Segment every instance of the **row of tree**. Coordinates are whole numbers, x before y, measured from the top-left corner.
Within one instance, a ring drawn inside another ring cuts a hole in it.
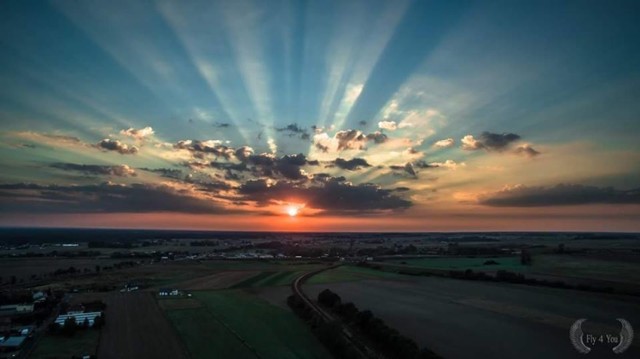
[[[323,306],[328,309],[341,318],[343,322],[351,327],[356,329],[366,337],[385,357],[394,358],[438,358],[440,357],[425,347],[422,351],[414,340],[403,335],[393,328],[389,327],[382,319],[375,317],[371,311],[367,310],[361,311],[351,302],[343,303],[339,295],[326,288],[318,296],[318,302]]]

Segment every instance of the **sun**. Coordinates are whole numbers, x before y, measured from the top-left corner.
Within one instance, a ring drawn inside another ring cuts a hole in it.
[[[298,207],[290,206],[286,209],[287,214],[291,217],[294,217],[298,215],[299,209]]]

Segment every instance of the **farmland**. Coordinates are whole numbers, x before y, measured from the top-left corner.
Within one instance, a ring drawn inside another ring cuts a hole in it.
[[[59,358],[79,357],[83,355],[93,355],[96,353],[100,336],[100,331],[91,329],[78,332],[72,337],[47,335],[40,340],[30,358],[38,359]]]
[[[565,358],[580,357],[567,340],[567,330],[577,318],[585,318],[604,327],[613,328],[613,334],[620,330],[614,319],[622,317],[634,323],[640,322],[640,299],[575,291],[486,282],[460,281],[434,277],[411,277],[411,280],[399,281],[374,280],[304,285],[305,290],[314,298],[322,289],[329,288],[340,295],[344,301],[351,301],[362,310],[369,309],[394,328],[446,358],[510,357],[527,358]],[[638,353],[638,347],[632,347],[628,354]]]
[[[174,334],[173,330],[150,293],[146,292],[137,292],[139,293],[115,294],[106,297],[107,310],[105,314],[106,318],[106,324],[102,330],[102,334],[98,351],[99,358],[173,358],[184,358],[185,354],[182,345]]]
[[[188,349],[191,356],[195,358],[209,358],[215,356],[241,358],[329,358],[328,354],[306,326],[289,311],[272,305],[255,295],[241,290],[226,290],[224,291],[201,291],[193,293],[193,298],[201,303],[203,307],[166,310],[167,314]]]

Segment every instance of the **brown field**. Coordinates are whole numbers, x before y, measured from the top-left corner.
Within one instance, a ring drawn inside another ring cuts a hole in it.
[[[181,289],[190,290],[211,290],[227,288],[258,273],[258,271],[230,271],[228,272],[221,272],[206,276],[185,281],[178,284]]]
[[[137,359],[142,358],[187,358],[184,349],[179,339],[161,310],[156,303],[151,293],[147,292],[134,292],[123,294],[114,294],[106,297],[107,309],[105,316],[106,324],[102,330],[98,353],[99,358]]]
[[[499,283],[467,281],[433,277],[416,277],[406,281],[372,280],[319,284],[307,284],[302,287],[310,297],[317,298],[318,293],[328,287],[342,297],[343,302],[352,302],[361,310],[370,310],[395,329],[445,358],[532,358],[580,358],[585,356],[575,351],[569,340],[569,328],[577,318],[587,318],[588,327],[596,333],[619,334],[620,326],[615,318],[625,318],[634,325],[640,322],[640,300],[636,297],[611,295],[581,291]],[[596,358],[611,358],[615,356],[607,346],[596,347],[589,357]],[[621,357],[640,357],[640,348],[636,341]]]

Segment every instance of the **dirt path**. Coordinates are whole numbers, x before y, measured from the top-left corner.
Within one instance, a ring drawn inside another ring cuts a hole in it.
[[[151,293],[147,292],[134,292],[132,293],[116,293],[106,298],[107,310],[105,315],[106,324],[102,331],[98,352],[98,357],[102,359],[115,358],[119,359],[160,358],[186,358],[183,346],[176,334],[155,301]]]

